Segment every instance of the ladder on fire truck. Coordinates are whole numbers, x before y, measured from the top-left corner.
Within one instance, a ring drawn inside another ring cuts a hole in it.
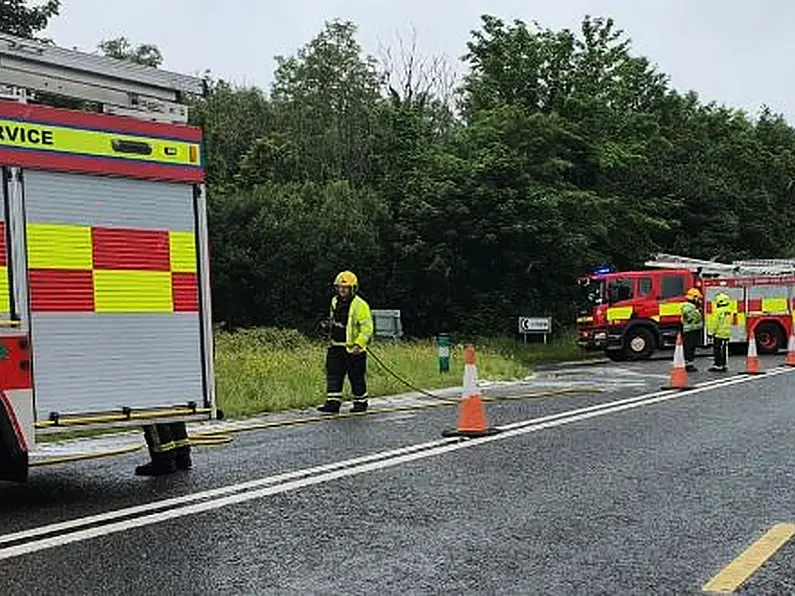
[[[94,103],[103,113],[128,116],[146,120],[174,123],[186,123],[188,119],[187,99],[192,96],[205,96],[207,91],[206,83],[201,79],[103,56],[58,47],[35,41],[0,33],[0,97],[24,102],[37,100],[37,94],[51,94]]]
[[[664,253],[658,253],[655,258],[645,262],[646,267],[665,269],[686,269],[704,276],[715,276],[719,275],[732,277],[743,276],[762,276],[795,275],[795,259],[768,259],[740,260],[729,263],[721,263],[716,261],[704,260]]]

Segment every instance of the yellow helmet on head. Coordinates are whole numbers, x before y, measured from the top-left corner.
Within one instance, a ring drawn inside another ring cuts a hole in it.
[[[358,280],[356,276],[353,272],[345,270],[347,271],[340,272],[336,277],[334,282],[334,286],[351,287],[354,292],[358,289]]]
[[[719,307],[725,307],[729,306],[731,299],[729,296],[724,293],[721,293],[716,296],[716,305]]]
[[[689,300],[697,300],[699,301],[703,299],[703,295],[699,289],[694,287],[689,289],[686,294],[686,298]]]

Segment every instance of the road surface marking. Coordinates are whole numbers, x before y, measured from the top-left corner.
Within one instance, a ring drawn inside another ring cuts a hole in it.
[[[416,451],[443,444],[456,442],[455,437],[405,447],[314,467],[281,474],[177,497],[61,522],[0,536],[0,545],[29,539],[35,537],[95,524],[179,505],[284,482],[311,475],[378,460]]]
[[[457,438],[448,438],[400,448],[327,464],[217,488],[163,500],[106,512],[72,520],[51,524],[0,536],[0,545],[27,540],[37,537],[141,514],[243,491],[285,482],[299,478],[392,457],[441,445],[457,442]],[[651,393],[612,401],[500,426],[503,431],[545,422],[634,402],[646,400],[658,396],[675,394],[670,389]],[[728,380],[720,379],[706,381],[696,387],[708,387]]]
[[[780,523],[774,526],[715,576],[703,587],[703,591],[715,593],[732,593],[757,571],[766,561],[795,535],[795,524]]]
[[[176,502],[185,503],[195,500],[208,499],[202,502],[174,507],[167,510],[33,540],[0,548],[0,561],[52,548],[196,514],[369,472],[380,470],[415,461],[580,421],[672,400],[722,387],[744,383],[788,372],[790,368],[772,369],[763,375],[730,379],[720,384],[711,384],[685,391],[665,392],[605,404],[598,410],[594,406],[501,427],[504,432],[481,438],[464,440],[450,439],[426,443],[318,467],[293,472],[167,500],[37,528],[0,537],[0,543],[14,542],[28,538],[130,515],[132,510],[136,512],[156,511]]]

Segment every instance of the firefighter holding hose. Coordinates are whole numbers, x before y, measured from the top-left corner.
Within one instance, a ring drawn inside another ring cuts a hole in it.
[[[330,315],[324,326],[330,331],[331,344],[328,348],[326,358],[327,397],[325,403],[317,409],[321,412],[336,414],[340,411],[343,394],[344,378],[348,376],[353,396],[352,413],[366,412],[368,406],[366,378],[367,347],[373,334],[374,327],[370,308],[367,302],[358,295],[358,280],[355,274],[350,271],[343,271],[337,275],[334,282],[336,293],[331,302]]]

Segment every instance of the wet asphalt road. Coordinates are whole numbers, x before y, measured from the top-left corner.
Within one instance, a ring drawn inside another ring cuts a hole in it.
[[[126,593],[233,594],[289,593],[352,594],[392,593],[697,594],[703,584],[775,523],[795,521],[795,390],[790,372],[515,436],[281,492],[0,561],[0,594]],[[143,454],[35,470],[28,486],[0,485],[0,535],[356,457],[439,439],[441,431],[455,425],[455,410],[447,407],[238,434],[229,446],[196,449],[192,472],[161,479],[138,479],[129,474]],[[658,391],[665,380],[668,361],[601,366],[580,374],[600,382],[618,377],[634,381],[600,393],[486,404],[490,424],[503,425]],[[794,547],[787,546],[746,584],[746,594],[791,593]],[[715,377],[699,372],[693,382]]]

